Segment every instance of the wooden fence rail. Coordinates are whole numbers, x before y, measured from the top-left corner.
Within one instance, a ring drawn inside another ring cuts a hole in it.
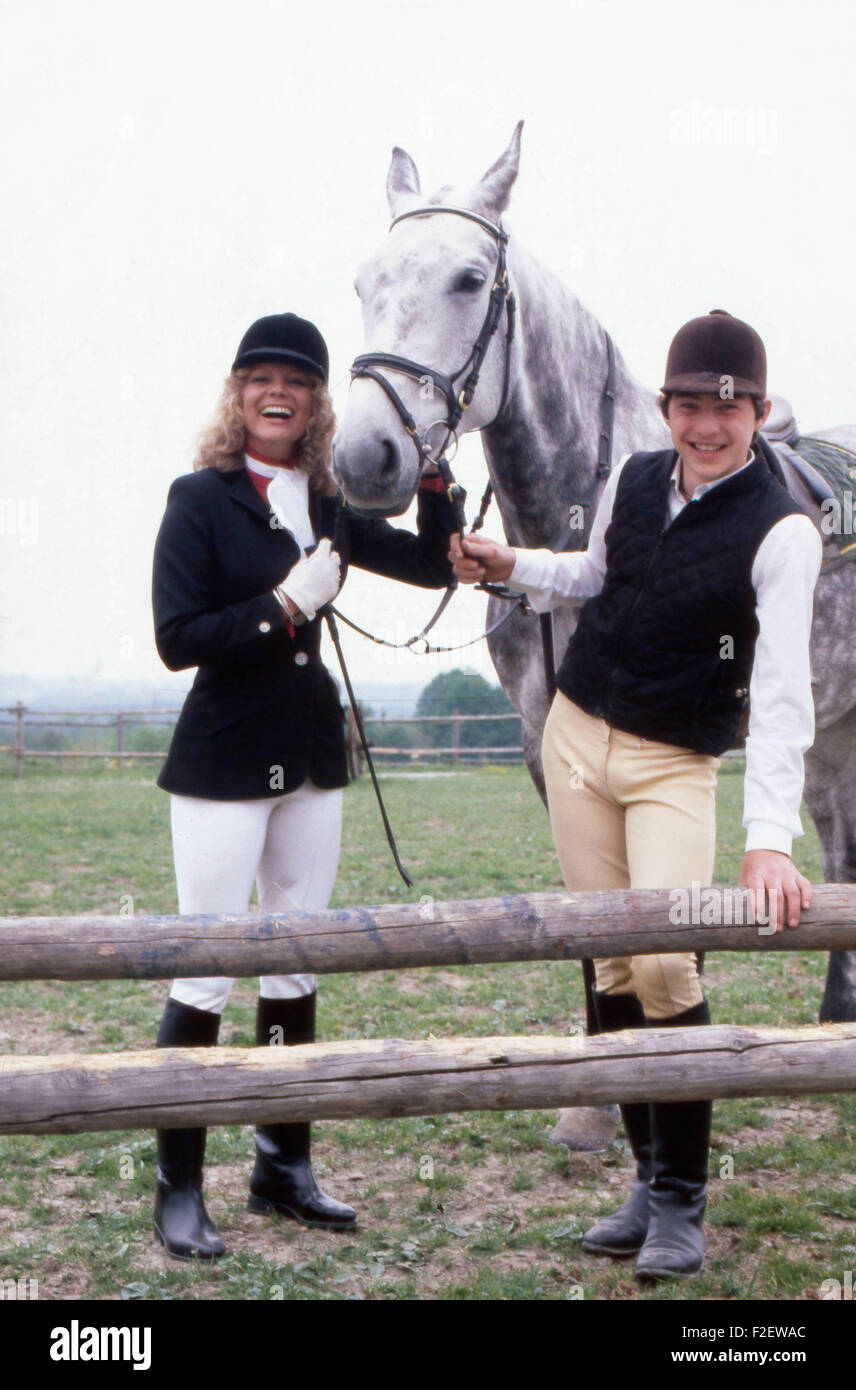
[[[420,902],[303,913],[219,916],[13,917],[0,918],[0,980],[162,978],[177,976],[246,976],[311,972],[319,974],[519,961],[572,959],[682,951],[856,950],[856,885],[818,885],[813,888],[813,905],[796,927],[771,936],[767,925],[748,923],[744,891],[727,886],[714,889],[540,893],[495,899],[436,902],[426,895]],[[718,907],[720,922],[707,922]]]
[[[479,1110],[549,1109],[605,1103],[856,1091],[856,1023],[794,1029],[719,1026],[691,1029],[649,1029],[588,1038],[502,1036],[476,1039],[355,1041],[250,1049],[210,1048],[40,1057],[0,1056],[0,1135],[66,1133],[118,1129],[375,1117],[391,1118]]]

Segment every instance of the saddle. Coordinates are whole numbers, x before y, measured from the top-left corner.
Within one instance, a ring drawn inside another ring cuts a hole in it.
[[[790,404],[785,398],[773,396],[770,416],[757,438],[757,449],[774,475],[811,518],[823,541],[822,571],[827,572],[856,559],[856,516],[854,512],[854,492],[856,488],[856,454],[840,445],[810,436],[801,436]]]

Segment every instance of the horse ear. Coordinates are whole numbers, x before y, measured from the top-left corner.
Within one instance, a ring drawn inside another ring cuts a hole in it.
[[[387,179],[387,194],[392,217],[396,216],[402,198],[407,195],[419,195],[421,191],[419,175],[415,164],[407,152],[399,147],[394,147]]]
[[[498,218],[508,205],[511,189],[518,174],[522,128],[524,123],[521,119],[516,126],[508,147],[486,173],[474,190],[474,197],[487,212]]]

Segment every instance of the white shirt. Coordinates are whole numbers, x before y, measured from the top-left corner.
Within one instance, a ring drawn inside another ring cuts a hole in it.
[[[804,754],[814,739],[814,709],[811,688],[809,642],[813,611],[813,595],[822,557],[822,539],[806,515],[791,515],[773,525],[758,548],[751,572],[759,629],[750,684],[750,713],[746,752],[743,824],[747,832],[746,850],[766,848],[790,855],[793,839],[802,834],[799,812],[804,782]],[[605,533],[610,522],[620,474],[628,454],[609,476],[595,515],[587,550],[556,555],[548,550],[517,550],[509,587],[525,592],[534,611],[546,612],[557,606],[582,603],[602,590],[606,569]],[[670,476],[667,523],[724,479],[699,486],[688,503],[678,489],[679,463]]]

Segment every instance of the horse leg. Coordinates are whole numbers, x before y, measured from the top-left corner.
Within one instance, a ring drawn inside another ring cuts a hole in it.
[[[805,801],[815,823],[821,843],[825,879],[832,883],[856,883],[856,708],[833,725],[818,731],[813,747],[806,757]],[[856,952],[832,951],[829,957],[827,977],[820,1012],[820,1022],[856,1022]]]

